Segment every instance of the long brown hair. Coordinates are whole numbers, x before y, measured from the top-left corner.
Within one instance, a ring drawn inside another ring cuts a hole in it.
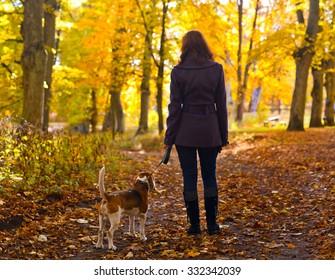
[[[200,31],[196,30],[191,30],[184,35],[182,39],[181,55],[180,56],[179,64],[181,64],[185,61],[186,57],[190,55],[195,62],[199,64],[203,63],[207,60],[214,60],[212,51],[210,49],[203,34]]]

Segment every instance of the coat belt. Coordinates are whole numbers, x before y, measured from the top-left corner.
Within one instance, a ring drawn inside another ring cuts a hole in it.
[[[183,104],[182,109],[183,112],[193,114],[208,115],[212,114],[216,112],[216,105],[214,102],[213,104],[201,105],[197,105]]]

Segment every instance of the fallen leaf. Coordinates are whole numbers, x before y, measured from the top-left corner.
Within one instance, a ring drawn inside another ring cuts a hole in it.
[[[89,236],[86,236],[79,238],[79,240],[84,242],[88,242],[92,241],[92,238]]]
[[[174,250],[165,250],[159,255],[164,256],[169,255],[175,252]]]
[[[277,209],[274,207],[270,208],[272,209],[273,213],[278,213]]]
[[[47,236],[41,234],[40,236],[39,234],[38,241],[43,242],[44,242],[48,241]]]
[[[131,252],[127,252],[129,253],[124,257],[127,259],[133,258],[134,256],[133,252],[129,251]]]
[[[276,249],[277,248],[284,247],[284,244],[271,243],[271,244],[264,245],[267,247],[271,249]]]
[[[87,224],[88,222],[88,220],[82,219],[77,219],[77,223],[83,224]]]
[[[255,228],[263,228],[265,226],[264,222],[260,221],[256,221],[253,226]]]
[[[287,245],[288,248],[293,249],[297,246],[295,245],[290,243],[290,244]]]
[[[299,236],[303,234],[304,233],[293,233],[290,235],[295,236]]]
[[[188,258],[189,257],[193,257],[192,258],[200,255],[200,252],[191,251],[187,253]]]

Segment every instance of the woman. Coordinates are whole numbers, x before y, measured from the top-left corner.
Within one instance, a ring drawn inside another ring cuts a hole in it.
[[[218,205],[218,188],[216,178],[216,158],[222,147],[228,145],[228,122],[224,74],[222,65],[214,61],[213,55],[201,31],[193,30],[186,33],[182,39],[182,45],[179,63],[173,68],[171,73],[169,113],[167,120],[167,129],[165,134],[164,143],[166,147],[176,146],[184,181],[184,199],[190,224],[187,234],[201,234],[199,213],[197,183],[198,175],[197,164],[197,151],[199,156],[204,190],[207,228],[210,235],[219,233],[219,226],[216,221]]]

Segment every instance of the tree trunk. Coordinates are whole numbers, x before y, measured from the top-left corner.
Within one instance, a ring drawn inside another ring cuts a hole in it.
[[[313,54],[311,53],[306,53],[300,60],[296,60],[296,72],[295,87],[292,100],[290,114],[290,118],[289,123],[288,130],[297,130],[304,131],[304,115],[306,99],[307,83],[308,74]]]
[[[117,127],[116,132],[122,134],[125,132],[125,127],[124,114],[121,101],[121,92],[117,92],[114,98],[115,102],[114,101],[115,107],[115,109],[114,109],[116,113]]]
[[[153,30],[149,29],[146,34],[144,54],[143,59],[142,65],[143,69],[143,75],[141,85],[141,109],[140,116],[139,127],[137,131],[137,135],[146,133],[148,130],[148,116],[149,110],[150,92],[150,88],[151,68],[151,58],[152,38]]]
[[[310,66],[314,53],[314,46],[318,29],[319,9],[319,0],[310,0],[310,4],[309,15],[305,38],[303,46],[296,51],[294,55],[296,63],[296,70],[295,87],[292,100],[290,113],[290,117],[289,124],[287,130],[297,130],[304,131],[304,116],[306,99],[307,85],[308,74]]]
[[[154,13],[156,6],[156,1],[150,1],[150,5],[146,6],[145,10],[141,8],[140,1],[136,0],[137,5],[141,13],[142,18],[144,27],[146,32],[145,37],[144,50],[142,64],[142,73],[141,92],[141,108],[139,126],[136,135],[143,134],[148,131],[148,116],[149,112],[150,90],[150,81],[152,69],[151,65],[152,47],[153,26],[154,18],[155,17]]]
[[[23,111],[22,115],[23,119],[34,126],[37,130],[42,130],[44,106],[44,83],[46,63],[46,53],[44,49],[44,45],[43,26],[42,22],[43,18],[43,0],[25,0],[24,5],[24,18],[21,29],[22,37],[23,35],[24,47],[21,59],[21,64],[23,72],[23,88],[24,92],[23,107]]]
[[[259,6],[259,0],[256,1],[254,20],[253,21],[252,31],[249,43],[249,47],[247,61],[244,72],[244,77],[243,79],[241,104],[238,104],[238,110],[240,112],[239,117],[239,121],[242,121],[243,118],[244,108],[245,99],[248,86],[249,70],[252,64],[251,57],[251,52],[253,48],[253,46],[254,40],[253,40],[256,29],[257,21]],[[240,109],[239,107],[240,105],[241,107]]]
[[[47,54],[46,70],[45,77],[45,81],[46,85],[44,88],[44,102],[43,131],[46,132],[48,131],[49,122],[50,104],[49,105],[52,95],[51,89],[52,83],[52,69],[54,64],[55,50],[55,35],[56,11],[60,8],[56,0],[44,0],[44,41]]]
[[[238,22],[239,38],[238,49],[237,58],[238,62],[237,73],[238,80],[237,97],[237,104],[236,121],[241,122],[243,118],[244,106],[245,97],[244,95],[242,83],[242,33],[243,31],[242,26],[243,6],[243,0],[239,0],[238,3],[238,18],[239,18]]]
[[[113,139],[114,139],[115,133],[115,125],[114,112],[113,110],[111,101],[106,103],[109,104],[110,104],[107,111],[105,116],[104,119],[103,124],[102,131],[107,132],[105,131],[111,130],[113,135]],[[110,93],[111,100],[112,98],[112,94],[110,91],[109,95]]]
[[[260,85],[259,87],[254,89],[252,92],[252,94],[250,102],[248,107],[248,111],[251,112],[257,112],[257,110],[260,100],[262,88]]]
[[[328,60],[326,63],[326,74],[325,81],[326,95],[325,116],[325,124],[329,126],[333,126],[335,125],[334,120],[334,108],[335,88],[335,61],[334,56],[335,58],[335,52],[332,52],[332,59]]]
[[[335,125],[334,120],[334,113],[335,107],[334,109],[335,89],[335,53],[334,46],[331,47],[330,56],[331,57],[326,63],[326,80],[325,84],[326,90],[326,96],[325,117],[325,121],[326,125],[333,126]],[[332,5],[331,12],[332,12],[332,16],[331,25],[332,25],[331,32],[335,33],[334,32],[335,20],[335,5]]]
[[[117,133],[123,134],[125,131],[124,113],[123,110],[121,100],[121,91],[112,91],[114,92],[110,92],[111,100],[110,106],[104,121],[103,127],[103,131],[112,130],[113,136]]]
[[[123,37],[127,30],[123,27],[119,27],[116,31],[114,38],[114,41],[111,42],[112,56],[113,58],[111,64],[111,84],[109,93],[111,98],[110,106],[107,114],[104,120],[103,131],[108,131],[106,130],[111,129],[114,137],[116,133],[122,134],[125,130],[125,126],[124,115],[121,100],[121,95],[122,89],[127,73],[127,68],[129,61],[128,57],[124,55],[123,42]]]
[[[95,90],[91,90],[92,110],[91,108],[90,122],[92,127],[92,131],[93,133],[97,132],[97,128],[98,118],[97,101],[96,92]]]
[[[163,112],[162,108],[163,92],[164,70],[165,58],[165,26],[166,18],[168,10],[168,5],[170,1],[170,0],[166,2],[163,0],[162,17],[162,27],[160,43],[160,48],[159,52],[160,62],[158,66],[158,73],[156,85],[157,89],[157,96],[156,98],[157,102],[158,124],[158,129],[160,135],[163,132],[164,128]]]
[[[312,69],[313,81],[313,88],[311,93],[312,99],[312,107],[310,123],[310,127],[322,127],[322,111],[323,89],[323,71],[322,69],[318,69],[313,67]]]
[[[162,104],[163,100],[163,81],[158,81],[158,80],[162,80],[162,77],[158,77],[157,83],[157,94],[156,98],[157,104],[158,124],[158,131],[160,135],[164,130],[164,125],[163,112],[163,108]]]

